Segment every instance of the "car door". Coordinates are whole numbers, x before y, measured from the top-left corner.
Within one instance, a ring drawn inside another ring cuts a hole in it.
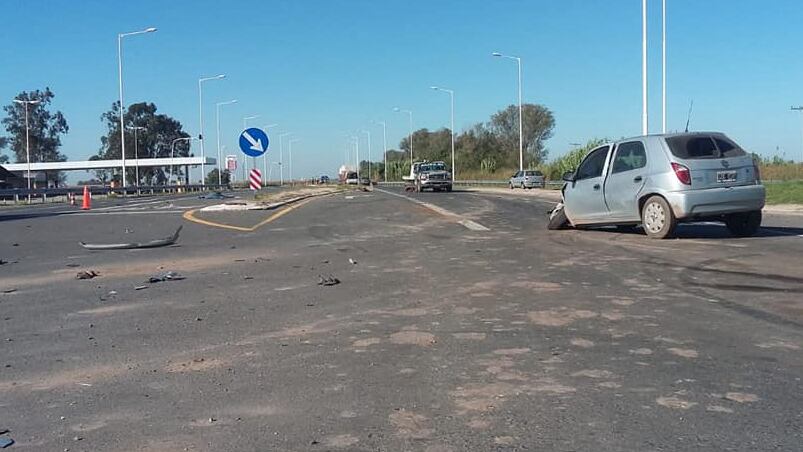
[[[645,144],[639,139],[618,144],[613,154],[604,187],[604,197],[612,220],[638,221],[640,217],[638,206],[638,197],[646,182],[648,165],[647,155]]]
[[[607,145],[591,151],[581,163],[574,175],[575,180],[567,183],[564,192],[564,203],[567,216],[573,224],[584,224],[593,223],[606,216],[608,212],[604,199],[603,182],[603,176],[611,146]]]

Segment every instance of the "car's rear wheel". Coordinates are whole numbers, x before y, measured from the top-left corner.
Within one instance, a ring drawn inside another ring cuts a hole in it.
[[[642,210],[642,222],[644,230],[648,237],[656,239],[663,239],[671,236],[675,229],[677,221],[672,210],[664,198],[660,196],[653,196],[644,203]]]
[[[726,215],[725,220],[726,227],[727,227],[731,234],[737,237],[748,237],[756,234],[760,227],[762,219],[762,212],[759,210],[753,211]]]
[[[569,226],[569,222],[565,212],[564,206],[560,204],[551,212],[550,217],[548,224],[548,230],[556,230],[567,229]]]

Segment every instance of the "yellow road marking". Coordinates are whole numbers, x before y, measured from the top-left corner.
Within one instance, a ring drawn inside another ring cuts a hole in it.
[[[313,200],[315,198],[309,198],[288,206],[276,212],[272,215],[264,220],[251,227],[243,227],[214,222],[212,221],[201,219],[194,216],[198,209],[194,209],[187,211],[182,215],[185,220],[208,226],[234,230],[242,232],[252,232],[265,225],[283,216],[291,211],[304,205]]]

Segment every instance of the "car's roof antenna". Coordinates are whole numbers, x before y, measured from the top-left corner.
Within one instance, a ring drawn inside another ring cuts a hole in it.
[[[688,133],[689,129],[689,124],[693,106],[693,99],[691,99],[690,104],[689,110],[688,112],[686,125],[685,129],[685,133]]]

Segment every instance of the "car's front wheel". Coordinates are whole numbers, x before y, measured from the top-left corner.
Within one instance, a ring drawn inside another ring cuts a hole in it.
[[[677,221],[671,208],[663,197],[659,196],[651,196],[644,204],[642,208],[642,222],[644,230],[648,237],[656,239],[663,239],[671,236],[677,224]]]
[[[755,211],[725,215],[725,221],[726,226],[731,233],[733,235],[737,237],[747,237],[755,235],[758,231],[760,227],[762,219],[762,212],[759,210]]]
[[[564,205],[562,203],[557,205],[550,214],[548,225],[548,230],[558,230],[565,229],[569,227],[569,222],[567,217],[565,211]]]

